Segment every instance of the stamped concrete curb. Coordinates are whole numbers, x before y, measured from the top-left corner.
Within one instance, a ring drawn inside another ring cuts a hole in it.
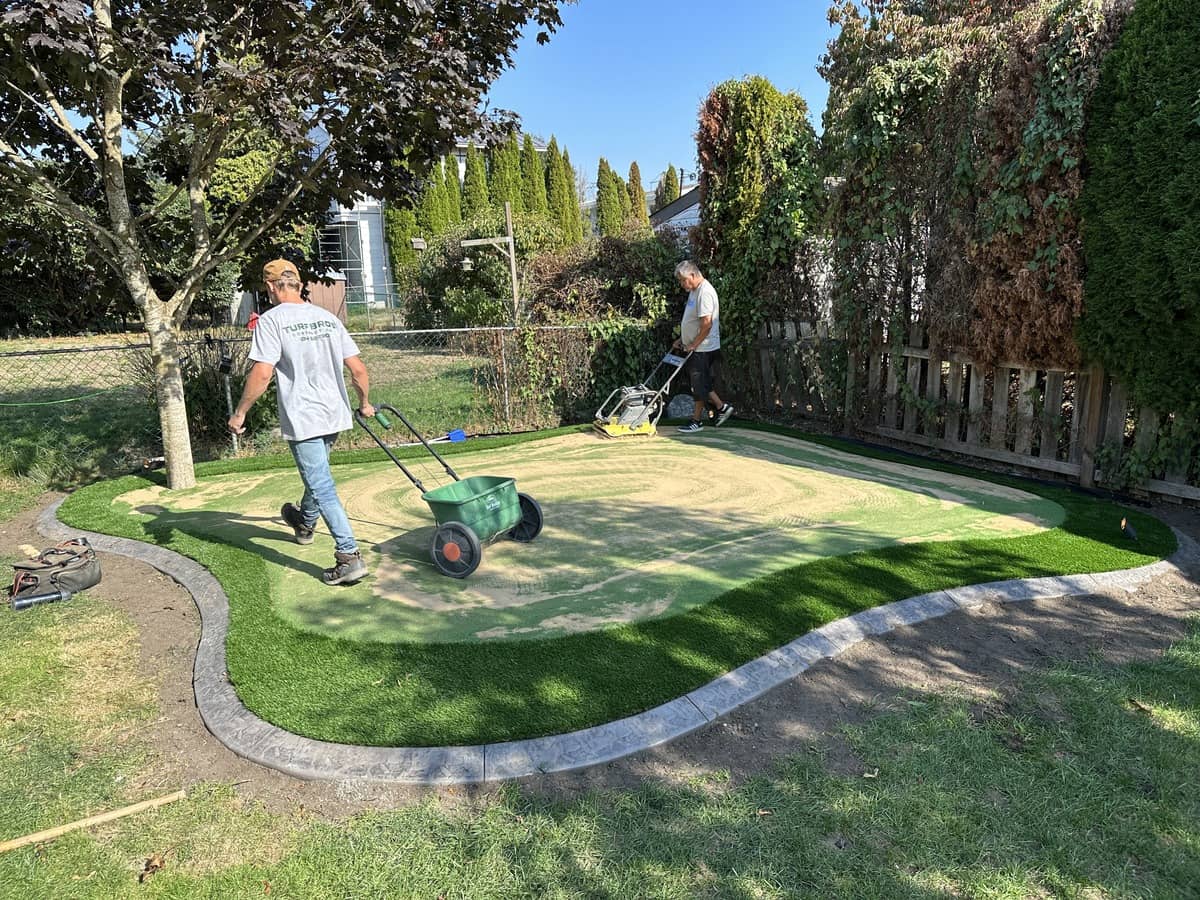
[[[192,594],[203,623],[192,677],[197,705],[207,729],[230,750],[250,760],[304,779],[390,781],[429,784],[478,783],[583,768],[617,759],[681,737],[795,677],[822,659],[832,658],[867,637],[986,603],[1078,596],[1116,587],[1132,593],[1156,576],[1200,567],[1200,545],[1176,529],[1179,548],[1171,558],[1142,567],[1099,574],[1009,580],[939,591],[883,605],[825,625],[668,703],[617,721],[566,734],[488,745],[427,748],[383,748],[338,744],[300,737],[262,720],[242,704],[228,678],[225,665],[225,646],[229,620],[228,598],[218,582],[203,566],[170,550],[138,541],[74,529],[57,521],[58,500],[41,513],[36,526],[43,535],[56,540],[85,535],[96,549],[139,559],[171,577]]]

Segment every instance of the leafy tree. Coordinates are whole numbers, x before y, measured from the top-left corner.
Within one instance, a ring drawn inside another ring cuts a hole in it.
[[[502,254],[489,249],[469,251],[460,246],[463,239],[490,237],[505,232],[504,213],[491,210],[451,230],[430,243],[429,248],[419,259],[416,282],[418,289],[409,299],[404,313],[409,327],[428,328],[504,325],[524,321],[524,310],[512,310],[511,278],[507,261]],[[513,216],[514,239],[519,269],[523,269],[534,255],[562,246],[563,237],[555,222],[546,214],[518,213]],[[463,271],[462,260],[469,252],[473,263],[469,271]]]
[[[661,209],[680,197],[681,191],[678,173],[672,163],[660,178],[656,188],[654,202],[654,211]]]
[[[544,214],[548,212],[548,201],[543,164],[531,136],[527,134],[524,139],[521,155],[521,169],[524,210],[531,213]]]
[[[649,226],[649,221],[646,198],[642,183],[640,170],[635,160],[630,167],[627,186],[632,210],[632,216],[635,222],[644,226]]]
[[[814,234],[820,184],[815,156],[816,139],[803,98],[793,93],[783,94],[761,76],[717,85],[701,107],[697,141],[704,189],[697,246],[707,274],[717,286],[721,296],[722,344],[736,354],[748,348],[764,319],[773,314],[798,312],[795,301],[806,295],[810,305],[817,293],[809,283],[797,284],[792,274],[812,268],[802,264]],[[815,318],[807,308],[803,317]]]
[[[124,284],[89,246],[81,226],[55,217],[25,204],[0,206],[0,333],[32,335],[76,332],[82,329],[101,330],[111,322],[137,318],[137,311]]]
[[[141,315],[151,344],[168,482],[173,489],[192,486],[194,475],[180,363],[180,330],[210,273],[244,253],[295,209],[327,209],[334,199],[349,206],[356,196],[401,197],[413,191],[415,173],[427,171],[459,134],[491,133],[498,126],[481,111],[480,97],[507,64],[526,23],[534,18],[543,29],[541,41],[560,24],[556,0],[511,0],[499,16],[492,7],[452,0],[434,5],[343,0],[283,3],[252,0],[187,3],[42,2],[11,0],[0,16],[5,48],[0,64],[0,204],[28,203],[80,226],[105,262],[118,271]],[[219,202],[209,194],[215,169],[231,137],[259,123],[269,125],[273,139],[263,174],[236,206]],[[174,203],[181,198],[188,209],[184,268],[156,281],[157,241]],[[152,173],[140,170],[134,158],[149,135],[178,148],[183,167],[166,197],[154,193]],[[63,160],[63,169],[47,169],[42,161]]]
[[[489,179],[489,187],[493,208],[502,212],[505,201],[510,203],[514,213],[523,211],[523,194],[520,167],[520,151],[515,131],[512,131],[505,142],[495,146],[492,152]]]
[[[459,167],[457,156],[453,153],[448,153],[443,163],[443,176],[449,223],[453,225],[461,223],[463,218],[462,207],[461,184],[459,178]]]
[[[474,144],[469,144],[467,148],[463,186],[462,209],[464,220],[470,220],[491,207],[489,195],[485,157],[475,148]]]
[[[623,229],[624,220],[621,201],[623,195],[628,199],[627,195],[622,189],[619,177],[612,169],[606,159],[602,157],[599,162],[597,180],[597,230],[601,236],[618,236]]]
[[[1200,404],[1200,57],[1200,7],[1189,0],[1140,0],[1117,44],[1104,62],[1092,106],[1085,144],[1090,173],[1081,196],[1087,269],[1084,313],[1077,332],[1083,350],[1126,384],[1139,403],[1166,412],[1195,414]]]

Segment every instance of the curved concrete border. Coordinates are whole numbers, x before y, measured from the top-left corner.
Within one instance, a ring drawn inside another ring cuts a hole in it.
[[[258,763],[304,779],[355,779],[437,784],[495,781],[588,767],[638,752],[687,734],[793,678],[821,659],[834,657],[864,638],[989,602],[1007,602],[1086,595],[1110,587],[1132,592],[1155,576],[1200,564],[1200,545],[1175,529],[1180,547],[1171,558],[1147,566],[1099,574],[1019,579],[974,585],[917,596],[880,606],[827,624],[672,701],[625,719],[566,734],[486,745],[425,748],[384,748],[337,744],[302,737],[265,722],[243,705],[229,680],[224,663],[229,618],[228,598],[217,580],[203,566],[175,552],[143,542],[69,528],[56,519],[61,499],[42,512],[36,526],[43,535],[56,540],[85,535],[96,549],[138,559],[167,574],[191,593],[203,620],[193,677],[196,702],[205,725],[229,750]]]

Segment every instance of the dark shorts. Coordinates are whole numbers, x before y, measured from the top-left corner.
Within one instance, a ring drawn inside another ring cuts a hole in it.
[[[686,370],[689,380],[693,399],[701,401],[707,400],[708,394],[714,390],[721,360],[721,350],[717,349],[712,351],[695,351],[688,360]]]

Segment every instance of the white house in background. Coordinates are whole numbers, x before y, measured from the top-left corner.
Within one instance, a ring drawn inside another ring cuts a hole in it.
[[[350,208],[336,203],[331,208],[329,224],[323,229],[319,240],[321,260],[328,267],[345,275],[347,301],[351,303],[367,303],[374,307],[393,306],[396,299],[385,234],[383,201],[360,196]]]
[[[674,201],[658,210],[650,216],[650,223],[653,229],[657,230],[668,227],[683,230],[699,225],[700,219],[700,191],[698,185],[683,193]]]

